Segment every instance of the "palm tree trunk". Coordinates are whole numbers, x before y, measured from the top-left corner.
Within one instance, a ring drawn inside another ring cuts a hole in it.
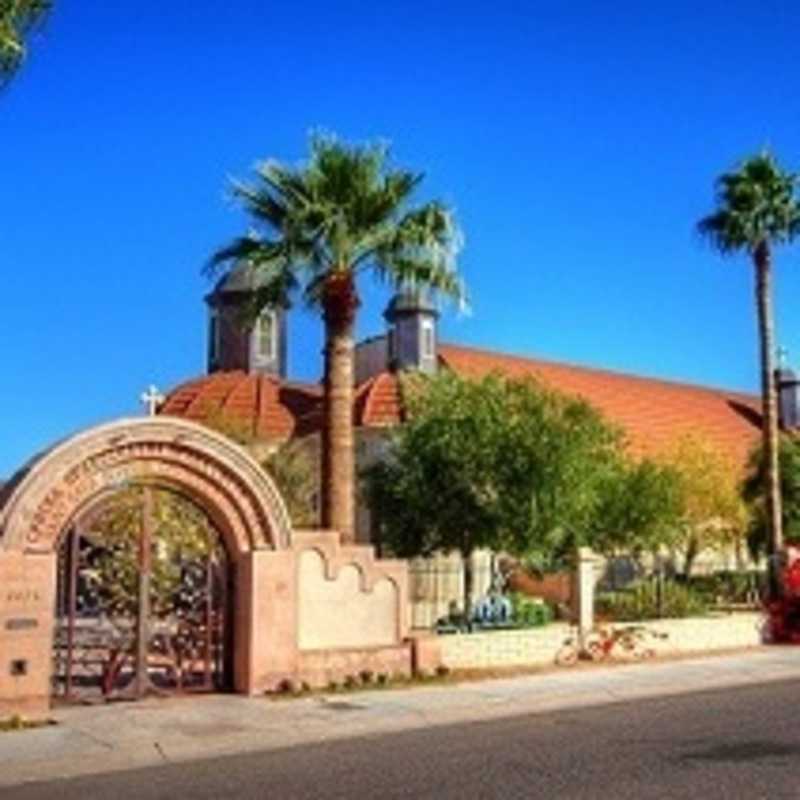
[[[324,390],[325,408],[322,449],[322,522],[324,527],[337,531],[345,544],[355,540],[354,522],[355,467],[353,423],[353,390],[354,332],[355,315],[359,302],[350,271],[334,272],[324,287],[323,310],[325,326],[325,371]]]
[[[783,533],[778,454],[777,400],[773,361],[774,351],[774,325],[771,300],[771,255],[768,243],[763,240],[754,250],[754,260],[756,275],[756,298],[758,317],[758,332],[761,351],[760,355],[763,429],[763,446],[766,464],[765,477],[765,492],[767,517],[770,587],[771,597],[780,596],[779,564],[778,559],[783,548]]]
[[[461,552],[463,571],[463,609],[465,626],[469,629],[471,625],[473,606],[474,578],[473,562],[472,559],[473,551],[471,548],[464,547]]]

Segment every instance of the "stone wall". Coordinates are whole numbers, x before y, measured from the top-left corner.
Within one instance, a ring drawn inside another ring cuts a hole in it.
[[[529,667],[552,665],[557,651],[571,634],[571,627],[562,622],[540,628],[512,631],[500,631],[472,634],[453,634],[438,637],[442,664],[452,669],[493,669]],[[646,643],[662,655],[676,655],[754,647],[762,644],[763,615],[757,613],[739,613],[734,614],[675,620],[663,620],[645,624],[647,628],[666,638],[649,638]]]
[[[295,530],[288,551],[260,551],[243,560],[237,578],[241,599],[238,605],[248,612],[237,614],[237,649],[241,647],[250,655],[236,674],[236,690],[251,695],[273,689],[286,679],[307,682],[313,686],[323,686],[330,680],[338,680],[365,669],[375,672],[408,673],[411,663],[411,646],[405,642],[408,632],[407,563],[376,558],[371,547],[341,544],[339,537],[329,531]]]
[[[364,548],[365,554],[360,557],[357,548],[349,548],[344,552],[353,560],[338,567],[335,574],[331,574],[325,556],[317,549],[307,549],[298,555],[298,645],[301,650],[386,646],[400,642],[399,601],[400,587],[387,576],[374,577],[375,568],[372,562],[364,566],[364,557],[372,553]]]
[[[653,642],[654,649],[661,654],[676,654],[753,647],[763,644],[762,631],[765,617],[757,612],[733,614],[722,614],[708,617],[666,620],[650,623],[647,627],[667,637]]]
[[[442,664],[451,669],[490,669],[550,665],[554,663],[555,654],[570,634],[570,626],[563,623],[555,623],[542,628],[508,631],[499,631],[480,633],[443,635],[439,637]]]
[[[364,671],[371,672],[374,677],[381,675],[392,676],[410,676],[412,666],[411,643],[403,643],[394,646],[367,648],[308,651],[300,652],[298,675],[311,686],[324,687],[333,681],[341,683],[348,677],[358,677]]]

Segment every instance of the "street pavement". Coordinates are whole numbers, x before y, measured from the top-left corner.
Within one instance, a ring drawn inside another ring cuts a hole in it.
[[[80,798],[278,797],[693,797],[698,785],[708,797],[800,797],[800,773],[788,769],[800,752],[800,725],[797,710],[800,648],[762,648],[744,653],[668,662],[585,668],[453,685],[323,696],[286,701],[220,695],[57,710],[58,725],[14,734],[0,734],[0,798]]]

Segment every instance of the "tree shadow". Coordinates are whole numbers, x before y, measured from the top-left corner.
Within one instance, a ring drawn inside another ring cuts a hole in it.
[[[699,761],[744,763],[772,759],[781,759],[797,757],[800,753],[800,744],[788,744],[783,742],[764,740],[754,740],[754,741],[716,745],[707,749],[685,754],[680,757],[680,761]]]

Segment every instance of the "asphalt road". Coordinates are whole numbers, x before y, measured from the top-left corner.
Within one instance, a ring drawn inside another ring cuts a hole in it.
[[[20,800],[143,800],[191,798],[195,800],[324,798],[328,800],[367,798],[597,798],[617,800],[649,798],[800,798],[800,684],[789,682],[506,719],[334,742],[147,769],[0,789],[0,798]],[[342,726],[359,710],[342,708]]]

